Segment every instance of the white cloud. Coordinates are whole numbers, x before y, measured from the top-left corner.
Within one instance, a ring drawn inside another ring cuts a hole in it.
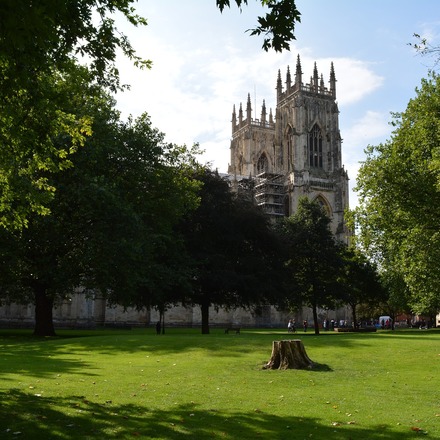
[[[363,154],[362,152],[367,145],[377,142],[381,142],[390,135],[392,127],[389,125],[390,115],[370,110],[366,112],[362,118],[353,121],[353,125],[342,133],[344,146],[343,151],[345,157],[348,163],[359,160]]]
[[[360,60],[349,58],[338,58],[333,60],[335,68],[337,81],[337,92],[338,102],[342,105],[346,106],[351,105],[360,101],[366,96],[382,86],[384,82],[384,77],[377,75],[372,69],[372,64]]]

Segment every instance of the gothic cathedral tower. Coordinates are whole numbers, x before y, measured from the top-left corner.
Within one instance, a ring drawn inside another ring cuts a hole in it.
[[[341,138],[339,128],[339,112],[336,100],[336,80],[333,63],[331,62],[329,88],[325,87],[323,76],[319,76],[316,64],[309,84],[303,84],[300,58],[298,55],[294,82],[288,66],[284,89],[279,70],[276,88],[277,100],[275,120],[270,109],[268,116],[264,100],[262,107],[260,120],[253,119],[249,93],[245,113],[240,103],[238,119],[234,105],[232,120],[231,160],[228,173],[239,179],[252,177],[255,181],[255,197],[259,205],[272,217],[290,215],[295,212],[300,197],[305,196],[317,201],[324,207],[332,221],[331,228],[337,238],[347,243],[348,235],[344,220],[344,211],[348,206],[348,176],[341,162]]]

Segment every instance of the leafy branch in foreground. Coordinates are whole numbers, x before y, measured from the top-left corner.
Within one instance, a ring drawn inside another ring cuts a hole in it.
[[[266,51],[272,48],[277,52],[290,49],[289,42],[296,39],[294,33],[295,23],[300,22],[300,13],[297,9],[294,0],[261,0],[261,4],[269,9],[265,16],[258,16],[258,26],[254,29],[249,29],[251,35],[265,35],[262,47]],[[217,6],[222,12],[226,6],[230,7],[230,0],[217,0]],[[244,5],[248,4],[248,0],[235,0],[235,2],[240,9]]]

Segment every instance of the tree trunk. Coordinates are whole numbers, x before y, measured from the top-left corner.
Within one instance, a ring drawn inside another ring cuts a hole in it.
[[[100,293],[97,293],[94,300],[94,320],[96,325],[102,328],[105,324],[106,316],[106,300],[104,296]]]
[[[35,321],[34,336],[56,336],[55,331],[53,323],[53,298],[48,296],[45,288],[40,286],[39,286],[34,289],[35,299]]]
[[[208,334],[210,333],[209,328],[209,303],[207,302],[202,302],[201,307],[202,328],[202,334]]]
[[[160,313],[161,323],[161,327],[162,333],[164,336],[165,332],[165,310],[164,307]]]
[[[359,326],[358,327],[356,312],[356,304],[354,304],[352,305],[352,309],[353,327],[356,331],[357,330]]]
[[[266,369],[278,369],[282,370],[289,369],[312,369],[315,364],[311,361],[306,352],[303,344],[301,340],[283,340],[281,341],[273,341],[271,358],[263,368]]]
[[[317,312],[317,308],[316,304],[313,304],[312,307],[313,318],[314,324],[314,330],[316,335],[319,335],[320,333],[319,328],[319,324]]]

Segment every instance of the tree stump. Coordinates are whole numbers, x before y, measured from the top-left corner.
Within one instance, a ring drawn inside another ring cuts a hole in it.
[[[279,369],[283,370],[288,369],[312,369],[315,365],[308,356],[301,340],[284,340],[280,341],[273,341],[271,358],[263,368],[264,369]]]

